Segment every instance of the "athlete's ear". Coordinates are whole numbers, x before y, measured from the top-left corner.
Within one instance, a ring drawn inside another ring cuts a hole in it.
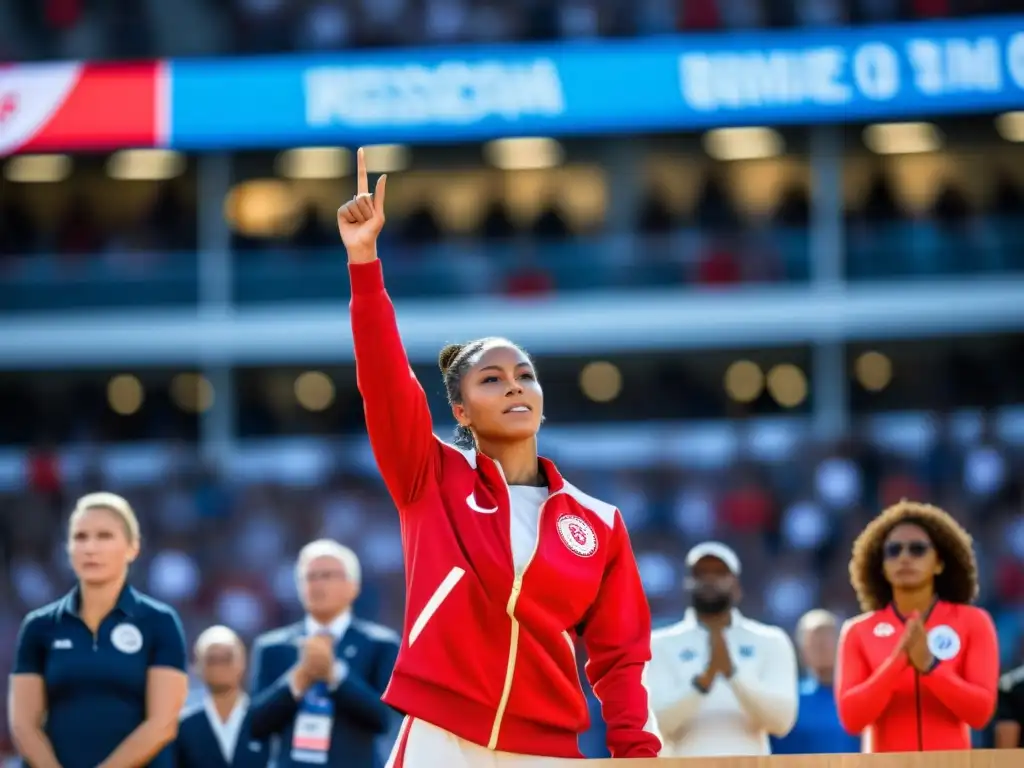
[[[938,575],[944,572],[945,565],[942,561],[938,561],[935,570],[935,575]]]
[[[456,404],[452,406],[453,416],[459,425],[465,427],[469,427],[470,423],[463,404]]]

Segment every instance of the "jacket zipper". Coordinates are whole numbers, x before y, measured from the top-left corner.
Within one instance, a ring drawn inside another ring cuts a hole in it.
[[[920,684],[920,673],[915,669],[915,696],[916,718],[917,737],[918,751],[924,752],[923,743],[923,734],[922,711]]]
[[[552,497],[561,493],[559,491],[548,496],[540,507],[537,520],[537,532],[533,550],[529,558],[521,570],[515,570],[515,575],[506,608],[506,612],[511,621],[511,629],[508,658],[503,688],[486,748],[496,750],[502,724],[508,703],[514,678],[519,640],[520,626],[514,612],[522,590],[523,578],[539,548],[543,516],[547,504]],[[494,462],[505,486],[511,518],[511,495],[503,470],[498,462]]]

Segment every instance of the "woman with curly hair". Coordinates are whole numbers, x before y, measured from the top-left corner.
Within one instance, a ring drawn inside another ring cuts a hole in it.
[[[971,604],[978,592],[977,567],[970,535],[946,512],[931,505],[902,501],[875,518],[855,541],[850,566],[851,581],[865,613],[846,622],[840,636],[836,677],[836,694],[839,717],[849,733],[862,733],[862,752],[961,750],[971,747],[970,730],[985,728],[996,704],[999,659],[996,632],[989,614]]]

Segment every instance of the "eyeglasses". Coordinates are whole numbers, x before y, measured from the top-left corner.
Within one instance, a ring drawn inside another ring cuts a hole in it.
[[[205,656],[204,661],[207,666],[231,665],[235,660],[234,654],[221,654],[209,653]]]
[[[922,541],[913,541],[911,542],[890,542],[884,545],[883,551],[885,559],[897,559],[906,551],[912,558],[921,558],[931,550],[932,546],[930,543]]]

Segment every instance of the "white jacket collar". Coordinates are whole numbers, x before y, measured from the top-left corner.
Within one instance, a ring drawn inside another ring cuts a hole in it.
[[[696,612],[692,607],[687,609],[684,615],[683,623],[687,625],[698,626],[702,626],[698,620]],[[738,609],[732,608],[730,615],[730,626],[737,627],[743,623],[744,619],[742,615]]]

